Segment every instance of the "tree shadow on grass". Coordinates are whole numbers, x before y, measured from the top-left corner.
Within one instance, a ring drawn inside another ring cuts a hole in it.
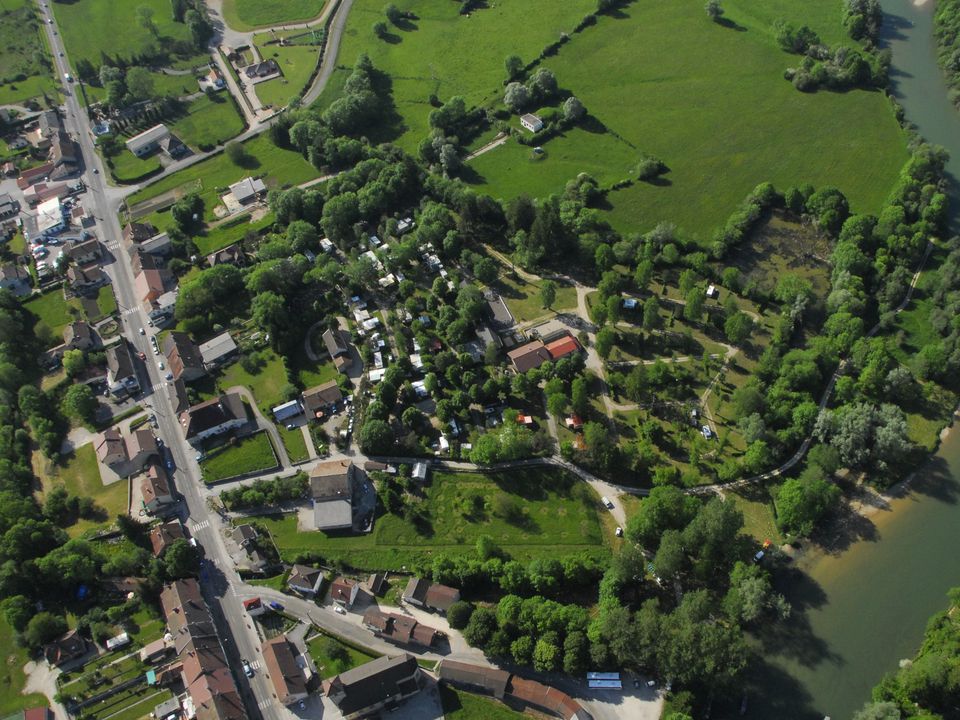
[[[413,20],[418,19],[415,15],[413,18],[405,17],[398,20],[394,25],[397,29],[406,32],[412,32],[418,30],[418,25]]]
[[[746,32],[747,28],[726,17],[721,17],[713,21],[717,24],[730,29],[740,32]]]
[[[380,35],[380,39],[385,42],[392,45],[396,45],[401,43],[402,39],[399,35],[388,32],[381,36]]]
[[[459,179],[468,184],[473,185],[485,184],[486,178],[474,168],[468,164],[464,164],[461,168],[458,175]]]
[[[578,124],[578,127],[587,132],[594,134],[605,134],[609,131],[605,124],[595,116],[591,114],[588,114],[582,118]]]

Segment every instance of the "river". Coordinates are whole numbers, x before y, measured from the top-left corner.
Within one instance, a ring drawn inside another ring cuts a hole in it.
[[[915,655],[928,618],[946,607],[946,590],[960,584],[960,456],[960,427],[955,427],[927,466],[920,470],[906,494],[853,526],[836,554],[812,556],[777,581],[796,607],[791,620],[767,631],[757,641],[766,662],[750,680],[747,717],[768,720],[820,720],[827,715],[836,720],[846,720],[870,698],[870,690],[884,674],[897,668],[900,660]],[[947,88],[936,61],[932,31],[933,1],[916,5],[910,0],[880,0],[885,12],[883,43],[893,51],[892,87],[907,116],[926,140],[946,147],[952,156],[948,166],[954,233],[960,229],[960,115],[947,98]]]

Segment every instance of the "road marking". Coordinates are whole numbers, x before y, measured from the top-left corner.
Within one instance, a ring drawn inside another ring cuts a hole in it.
[[[209,527],[209,520],[204,520],[200,522],[195,522],[192,526],[192,530],[197,531],[202,530]]]
[[[272,706],[273,704],[271,700],[263,700],[258,703],[258,708],[261,710],[265,710]]]
[[[261,669],[261,664],[259,660],[255,660],[249,663],[252,669],[257,670]]]
[[[139,307],[133,307],[131,308],[127,308],[122,311],[120,315],[127,316],[132,315],[137,313],[140,311]]]
[[[157,383],[151,386],[151,390],[155,393],[163,391],[166,387],[166,383]]]

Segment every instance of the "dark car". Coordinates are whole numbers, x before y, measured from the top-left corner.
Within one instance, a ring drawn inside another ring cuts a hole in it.
[[[280,612],[284,610],[284,606],[280,603],[276,601],[269,601],[269,607],[275,611]]]

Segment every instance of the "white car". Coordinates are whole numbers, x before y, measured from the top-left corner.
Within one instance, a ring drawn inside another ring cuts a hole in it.
[[[341,606],[337,606],[334,608],[336,613],[343,615],[347,614],[346,610],[342,607]]]

